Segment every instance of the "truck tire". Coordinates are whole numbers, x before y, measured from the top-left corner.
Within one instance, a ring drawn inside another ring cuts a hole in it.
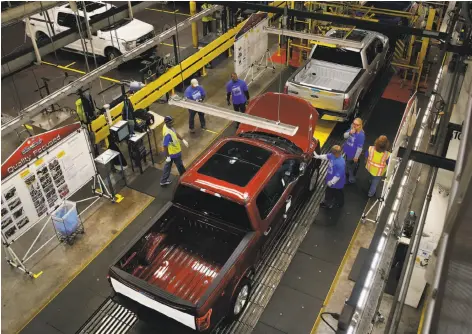
[[[36,35],[36,42],[38,46],[42,46],[47,44],[51,42],[51,38],[49,36],[42,32],[38,32]]]
[[[228,320],[231,321],[236,320],[243,312],[247,306],[252,287],[250,278],[243,278],[239,284],[238,288],[237,288],[232,300],[228,316]]]
[[[121,52],[117,49],[113,47],[109,47],[105,50],[105,54],[108,61],[110,61],[121,55]]]

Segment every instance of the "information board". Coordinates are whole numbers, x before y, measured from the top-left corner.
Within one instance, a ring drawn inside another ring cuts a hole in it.
[[[268,34],[265,32],[264,27],[268,27],[268,18],[267,13],[257,13],[251,15],[248,19],[246,23],[241,29],[235,37],[234,50],[235,71],[238,76],[242,76],[252,65],[259,63],[266,53],[268,46]]]
[[[81,128],[80,123],[76,123],[29,138],[2,164],[1,172],[2,178],[1,211],[1,227],[2,233],[9,243],[17,238],[37,223],[42,217],[51,212],[65,199],[89,182],[95,174],[94,162],[87,142],[86,131]]]

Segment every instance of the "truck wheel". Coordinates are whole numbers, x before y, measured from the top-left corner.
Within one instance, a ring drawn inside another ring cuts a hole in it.
[[[121,55],[121,52],[115,48],[111,47],[109,48],[107,48],[105,52],[107,60],[110,61]]]
[[[38,46],[42,46],[47,44],[51,42],[51,39],[46,34],[42,32],[38,32],[36,35],[36,42]]]
[[[230,309],[229,320],[234,320],[238,318],[242,313],[247,306],[251,290],[251,281],[247,278],[241,279],[241,281],[233,298]]]
[[[315,167],[312,173],[309,184],[309,188],[308,189],[310,193],[314,191],[318,182],[319,176],[319,168],[317,168]]]

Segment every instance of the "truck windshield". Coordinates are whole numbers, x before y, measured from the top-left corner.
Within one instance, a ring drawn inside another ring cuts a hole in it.
[[[313,52],[312,59],[343,65],[350,66],[358,68],[363,68],[361,55],[360,52],[350,50],[342,48],[336,48],[319,45],[317,45],[315,51]]]
[[[210,217],[218,219],[231,224],[241,229],[248,230],[253,230],[245,207],[244,206],[224,198],[215,196],[184,185],[179,185],[175,193],[173,202],[193,210]]]

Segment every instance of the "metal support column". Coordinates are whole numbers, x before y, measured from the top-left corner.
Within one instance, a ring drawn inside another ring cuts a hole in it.
[[[25,22],[26,24],[26,29],[28,30],[29,34],[31,37],[32,44],[34,49],[34,51],[36,58],[36,64],[39,65],[41,64],[42,60],[41,61],[41,56],[38,48],[37,45],[36,39],[33,33],[32,32],[31,25],[29,17],[27,17]]]
[[[129,15],[129,17],[132,21],[134,17],[133,14],[133,13],[131,1],[128,1]]]
[[[418,61],[417,65],[419,69],[418,72],[418,77],[417,79],[415,91],[418,89],[419,84],[421,80],[421,76],[423,68],[424,60],[426,56],[428,49],[430,38],[426,37],[423,37],[422,42],[422,46],[418,57]],[[434,20],[436,13],[436,9],[435,9],[431,7],[429,10],[428,17],[426,25],[426,30],[431,30]]]
[[[192,42],[194,47],[197,48],[198,48],[198,29],[197,22],[192,22],[191,26],[192,28]],[[196,1],[190,1],[190,12],[191,16],[195,15],[197,12]]]

